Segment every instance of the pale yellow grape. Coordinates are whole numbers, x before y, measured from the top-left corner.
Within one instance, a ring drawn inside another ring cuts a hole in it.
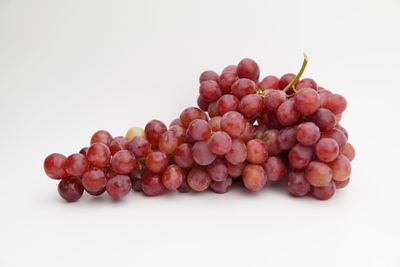
[[[139,127],[133,127],[129,129],[126,134],[125,137],[128,141],[130,141],[136,136],[140,136],[145,137],[145,134],[143,129]]]

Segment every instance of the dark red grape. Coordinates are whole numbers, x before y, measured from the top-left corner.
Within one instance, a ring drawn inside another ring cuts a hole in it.
[[[246,95],[254,93],[256,90],[256,85],[252,80],[244,78],[240,79],[239,79],[232,84],[231,89],[233,95],[239,98],[241,98]]]
[[[93,168],[85,172],[82,178],[82,183],[86,191],[90,194],[98,195],[104,192],[106,186],[107,180],[105,174],[101,169],[97,168]]]
[[[228,112],[231,111],[237,111],[239,103],[239,102],[238,98],[233,95],[229,94],[225,94],[227,95],[223,95],[216,103],[217,108],[218,110],[218,114],[223,115]]]
[[[288,155],[288,159],[291,166],[297,169],[302,169],[306,167],[309,163],[311,160],[313,156],[313,150],[311,147],[307,147],[300,144],[296,144],[290,151]]]
[[[45,161],[44,162],[44,169],[47,176],[53,179],[61,179],[66,178],[70,175],[65,171],[65,164],[67,159],[64,155],[57,153],[53,153],[46,157]]]
[[[192,121],[195,119],[200,119],[207,120],[207,116],[206,115],[203,111],[198,108],[194,107],[190,107],[183,110],[183,111],[180,115],[180,120],[182,124],[182,126],[186,128],[190,123]]]
[[[64,168],[67,173],[72,176],[81,176],[87,169],[89,165],[89,163],[85,156],[79,153],[76,153],[71,155],[66,159],[65,163]]]
[[[111,162],[112,169],[117,173],[120,174],[127,174],[131,172],[134,168],[136,164],[136,159],[132,153],[130,151],[126,150],[120,150],[112,157]]]
[[[145,134],[148,141],[152,144],[156,144],[158,145],[161,134],[167,131],[167,126],[166,128],[165,124],[158,120],[151,120],[145,127]]]
[[[217,82],[213,80],[209,80],[205,81],[200,84],[199,91],[201,98],[209,103],[216,101],[221,97],[222,93],[222,91]]]
[[[147,139],[141,136],[135,136],[128,144],[128,150],[133,153],[135,157],[139,158],[147,156],[151,151],[151,145],[147,140]]]
[[[125,137],[119,136],[114,138],[113,139],[110,144],[109,148],[110,148],[111,155],[113,155],[119,151],[122,150],[127,150],[128,148],[128,141]]]
[[[162,174],[157,173],[153,173],[149,171],[144,173],[141,180],[141,185],[143,193],[148,196],[156,196],[160,195],[164,192],[165,188],[162,182],[161,175]]]
[[[295,105],[295,101],[294,101],[290,99],[280,105],[277,110],[276,113],[277,118],[280,124],[284,126],[290,126],[296,123],[300,117],[300,112],[296,109]]]
[[[277,144],[278,144],[280,149],[284,150],[288,150],[292,148],[297,142],[296,135],[296,126],[292,126],[290,127],[286,127],[280,130],[279,134],[277,137]]]
[[[287,181],[288,189],[289,193],[290,193],[295,196],[301,197],[306,195],[310,192],[311,188],[311,186],[304,176],[304,171],[297,170],[290,173],[289,173]]]
[[[261,96],[254,94],[250,94],[245,96],[240,100],[238,108],[241,114],[245,116],[246,118],[250,118],[258,116],[262,111],[263,107],[263,100]]]
[[[228,71],[224,71],[219,77],[218,79],[218,83],[222,91],[226,93],[231,91],[231,87],[232,85],[238,78],[236,74],[232,72]]]
[[[200,96],[197,99],[197,103],[199,108],[204,111],[208,111],[208,109],[209,103]]]
[[[79,177],[69,177],[71,178],[63,179],[61,180],[58,185],[58,192],[63,199],[68,202],[74,202],[80,199],[83,193],[84,189],[84,188],[81,181]]]
[[[123,197],[129,193],[132,187],[132,184],[130,179],[129,176],[125,175],[118,175],[114,177],[107,181],[106,188],[107,192],[111,197],[115,199],[119,199]]]
[[[322,108],[319,108],[316,112],[309,117],[309,120],[313,122],[319,127],[321,131],[328,131],[334,128],[336,122],[335,121],[335,117],[333,113],[330,110]]]
[[[286,101],[287,100],[287,96],[285,92],[278,90],[270,90],[265,94],[264,101],[265,107],[270,111],[276,111],[280,105]]]
[[[257,64],[254,60],[247,58],[245,58],[240,61],[237,67],[237,74],[239,78],[247,78],[255,82],[257,82],[259,78],[260,74],[259,66]]]

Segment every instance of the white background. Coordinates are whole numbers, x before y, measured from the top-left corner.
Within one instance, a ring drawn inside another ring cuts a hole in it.
[[[399,145],[400,2],[396,0],[356,1],[125,1],[70,0],[66,1],[0,0],[0,174],[0,266],[259,266],[400,266],[400,202]],[[312,77],[321,85],[346,97],[349,103],[343,122],[357,151],[350,185],[325,202],[307,198],[299,199],[291,197],[279,186],[269,186],[260,192],[251,194],[237,188],[227,194],[199,193],[186,194],[170,193],[153,199],[134,192],[118,203],[106,197],[93,198],[86,195],[78,203],[68,204],[61,200],[56,191],[57,182],[46,177],[42,168],[43,157],[53,152],[70,154],[87,145],[91,134],[99,129],[107,129],[114,135],[122,135],[132,126],[144,126],[150,119],[159,119],[167,123],[179,115],[181,110],[196,103],[199,74],[205,69],[221,70],[245,57],[254,58],[259,64],[263,75],[297,72],[302,60],[302,52],[308,52],[310,61],[304,77]]]

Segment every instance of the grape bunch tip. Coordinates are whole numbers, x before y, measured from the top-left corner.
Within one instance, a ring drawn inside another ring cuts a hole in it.
[[[124,136],[113,137],[108,131],[102,130],[95,132],[90,139],[90,145],[67,157],[58,153],[51,154],[44,159],[44,171],[50,178],[59,180],[58,191],[61,197],[68,202],[74,202],[80,199],[84,192],[97,197],[106,192],[114,199],[122,198],[132,191],[141,192],[148,196],[157,196],[168,190],[176,190],[182,193],[211,189],[214,193],[227,193],[234,183],[239,183],[249,191],[259,191],[270,183],[282,181],[291,195],[301,197],[309,195],[319,200],[326,200],[332,197],[337,189],[345,188],[350,181],[351,163],[355,156],[355,149],[348,141],[348,131],[339,123],[348,104],[345,98],[320,86],[312,78],[301,78],[309,60],[304,53],[304,61],[298,74],[288,73],[280,77],[269,75],[260,80],[260,68],[254,60],[247,58],[243,59],[236,65],[229,65],[219,74],[214,71],[205,71],[200,75],[199,95],[197,99],[198,107],[189,107],[183,110],[178,118],[174,119],[168,126],[159,120],[151,120],[143,129],[139,127],[130,128]]]

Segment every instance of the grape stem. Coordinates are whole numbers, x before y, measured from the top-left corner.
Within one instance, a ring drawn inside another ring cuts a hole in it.
[[[296,92],[295,88],[294,90],[294,85],[298,82],[304,72],[308,62],[308,58],[306,54],[304,52],[303,54],[304,58],[303,63],[300,70],[293,80],[281,91],[286,92],[291,88]]]

